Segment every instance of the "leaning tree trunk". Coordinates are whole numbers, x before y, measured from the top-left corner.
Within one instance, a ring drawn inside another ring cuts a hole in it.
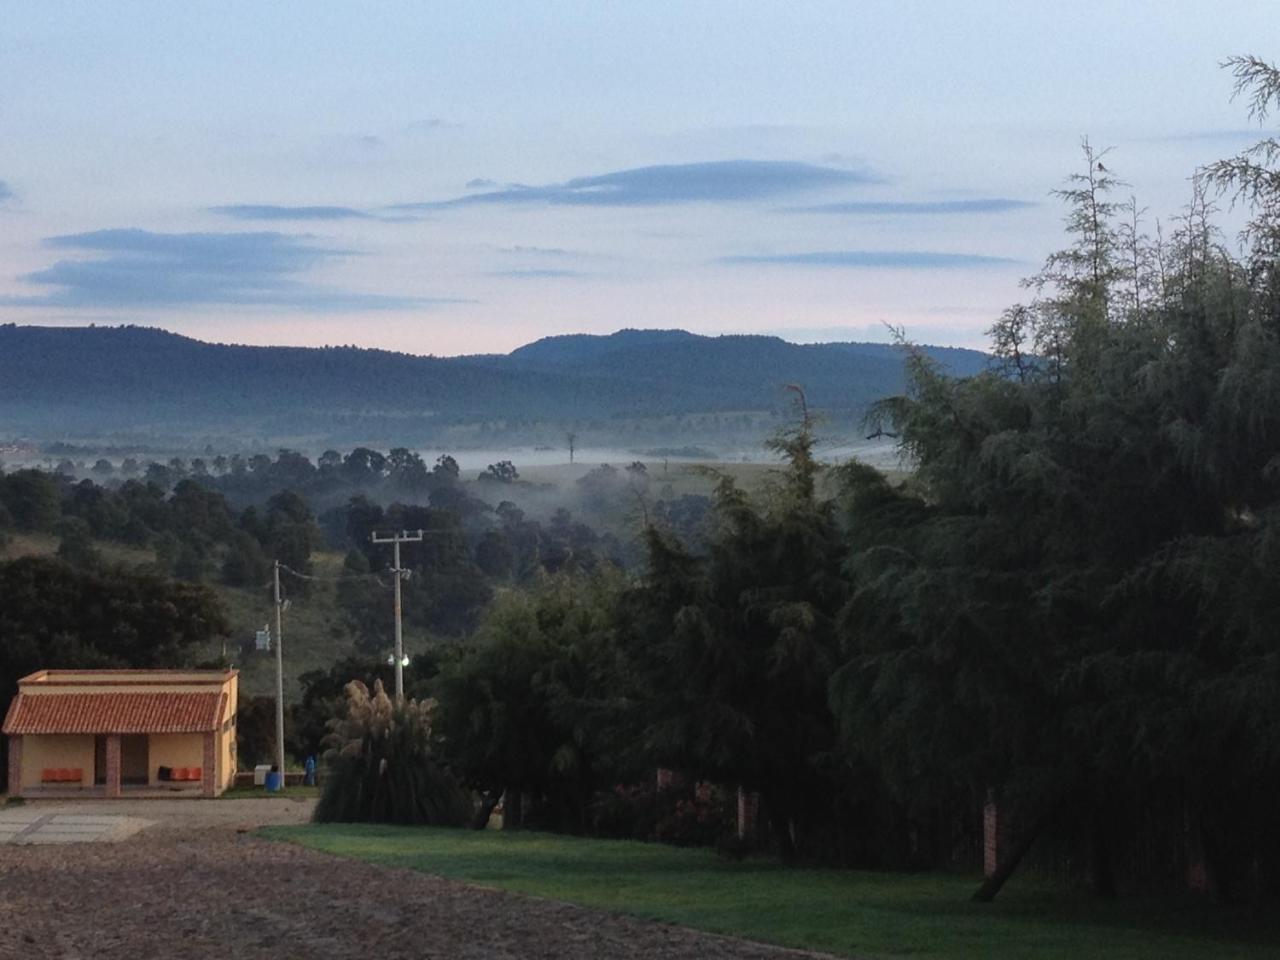
[[[1055,810],[1038,818],[1018,839],[1007,859],[997,864],[997,868],[984,882],[975,893],[972,899],[978,902],[992,902],[1006,882],[1012,875],[1050,821]]]

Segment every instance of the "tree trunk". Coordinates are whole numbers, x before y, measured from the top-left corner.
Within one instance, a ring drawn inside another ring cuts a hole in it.
[[[1052,814],[1046,814],[1033,823],[1019,838],[1007,858],[998,864],[996,870],[984,882],[975,893],[972,899],[978,902],[992,902],[1029,851],[1050,820]]]
[[[769,813],[770,823],[779,846],[780,856],[784,863],[794,863],[797,855],[794,838],[791,832],[789,818],[773,803],[769,803]]]
[[[1095,813],[1092,835],[1092,877],[1095,896],[1104,899],[1113,899],[1117,896],[1110,844],[1110,832],[1105,810],[1101,809]]]
[[[481,801],[471,824],[472,829],[479,830],[485,829],[493,812],[501,799],[503,793],[501,789],[487,791],[482,794]]]
[[[520,829],[523,819],[523,794],[520,790],[507,789],[506,794],[506,800],[504,806],[503,831]]]

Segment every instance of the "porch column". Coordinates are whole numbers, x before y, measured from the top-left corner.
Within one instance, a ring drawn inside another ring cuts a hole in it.
[[[7,789],[9,796],[18,797],[22,795],[22,747],[23,737],[19,735],[10,735],[9,740],[8,766],[7,773]]]
[[[202,787],[204,797],[211,797],[217,796],[217,776],[216,765],[217,755],[215,739],[215,732],[206,732],[203,737]]]
[[[119,734],[108,734],[106,738],[106,754],[105,761],[106,773],[105,796],[109,798],[119,798],[121,794],[121,738]]]

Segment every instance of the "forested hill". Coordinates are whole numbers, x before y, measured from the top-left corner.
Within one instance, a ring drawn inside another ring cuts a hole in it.
[[[349,347],[303,348],[210,344],[152,328],[126,327],[61,328],[0,325],[0,438],[162,434],[190,430],[267,438],[365,439],[398,433],[403,442],[425,442],[467,423],[508,431],[520,424],[582,423],[780,410],[788,382],[804,385],[812,405],[841,417],[854,415],[875,399],[899,391],[903,384],[902,356],[893,346],[841,343],[803,346],[764,336],[703,337],[682,331],[626,330],[607,336],[570,335],[543,339],[508,354],[439,358]],[[964,375],[982,368],[986,357],[977,351],[926,347],[950,371]]]

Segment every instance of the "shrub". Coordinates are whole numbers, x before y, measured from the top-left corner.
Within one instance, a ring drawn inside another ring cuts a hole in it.
[[[471,813],[471,802],[449,772],[434,761],[430,717],[434,702],[410,700],[394,704],[377,680],[372,693],[360,681],[352,681],[346,687],[345,714],[330,721],[331,732],[326,738],[324,789],[313,816],[317,822],[368,822],[410,825],[464,825]]]
[[[610,791],[598,793],[591,806],[590,815],[593,828],[597,835],[663,843],[678,846],[715,846],[736,831],[736,805],[725,793],[713,788],[686,785],[657,790],[647,785],[620,786]]]

